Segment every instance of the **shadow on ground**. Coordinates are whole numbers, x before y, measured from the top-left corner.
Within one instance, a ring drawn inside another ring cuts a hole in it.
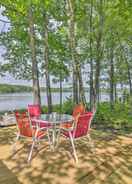
[[[30,142],[26,142],[18,143],[17,148],[16,154],[12,155],[11,150],[11,143],[15,135],[16,128],[12,127],[10,128],[4,128],[0,129],[0,147],[1,145],[0,157],[2,164],[4,161],[4,166],[0,168],[4,171],[4,167],[8,167],[9,173],[11,172],[19,181],[15,183],[32,184],[63,184],[88,184],[86,183],[95,184],[130,184],[132,176],[132,140],[130,137],[97,131],[93,130],[92,132],[92,136],[96,149],[94,153],[93,153],[90,145],[86,137],[77,141],[76,142],[76,146],[77,152],[79,159],[79,163],[75,164],[73,157],[70,143],[66,140],[62,138],[59,145],[58,150],[51,152],[47,143],[48,142],[42,142],[38,149],[34,149],[33,158],[30,164],[27,164],[27,158],[30,148]],[[8,173],[5,177],[5,181],[6,180]],[[6,181],[7,184],[11,182]],[[1,177],[0,182],[1,184]]]
[[[20,181],[19,181],[14,173],[11,173],[13,172],[9,169],[7,167],[4,163],[4,162],[0,160],[0,183],[3,184],[9,183],[16,184],[21,184]]]

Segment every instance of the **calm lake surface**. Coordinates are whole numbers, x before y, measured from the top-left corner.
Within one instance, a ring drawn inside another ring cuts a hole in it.
[[[15,93],[11,94],[0,94],[0,111],[11,111],[16,109],[27,108],[28,103],[29,104],[32,104],[33,102],[33,100],[32,93]],[[53,94],[52,92],[52,96],[53,104],[59,104],[59,94],[58,92],[54,92]],[[46,93],[42,93],[41,96],[42,105],[47,105],[47,102]],[[71,96],[73,94],[70,92],[64,92],[63,95],[63,102],[67,100],[67,98]],[[101,97],[101,101],[108,101],[109,99],[109,98],[108,94],[102,94]],[[88,102],[89,100],[89,95],[90,94],[86,93],[86,98]]]

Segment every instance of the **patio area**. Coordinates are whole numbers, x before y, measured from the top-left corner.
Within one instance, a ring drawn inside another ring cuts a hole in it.
[[[39,183],[46,184],[84,184],[88,183],[93,184],[128,184],[132,183],[132,135],[118,135],[110,133],[104,133],[100,131],[92,130],[91,132],[91,136],[94,142],[96,149],[95,153],[93,154],[86,138],[81,139],[76,141],[77,154],[79,159],[79,163],[77,165],[75,162],[72,155],[72,149],[70,144],[68,140],[62,138],[59,145],[58,149],[53,152],[51,152],[47,143],[46,142],[42,142],[38,149],[34,150],[32,159],[31,164],[27,164],[27,158],[29,151],[31,145],[24,141],[18,143],[17,148],[17,153],[14,155],[12,155],[11,150],[11,145],[15,136],[16,129],[15,126],[5,128],[1,128],[0,131],[0,183],[3,184],[41,184]]]

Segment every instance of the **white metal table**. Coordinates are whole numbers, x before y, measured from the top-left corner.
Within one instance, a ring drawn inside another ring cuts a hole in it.
[[[48,125],[46,126],[50,128],[48,129],[51,130],[52,134],[52,142],[53,150],[54,150],[58,143],[58,139],[60,134],[60,126],[63,124],[69,123],[68,124],[73,122],[73,116],[66,114],[58,114],[54,112],[55,113],[47,114],[42,114],[38,117],[33,117],[32,120],[33,121],[37,123],[37,122],[41,124],[41,127],[44,126]]]

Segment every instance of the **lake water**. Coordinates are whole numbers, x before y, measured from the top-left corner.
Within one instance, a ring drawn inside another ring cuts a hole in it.
[[[0,111],[7,111],[5,110],[11,111],[15,109],[27,108],[28,103],[29,104],[32,104],[33,102],[33,100],[32,93],[15,93],[11,94],[0,94]],[[53,94],[52,92],[52,98],[53,104],[59,104],[59,94],[58,92],[54,92]],[[47,102],[46,93],[42,93],[41,96],[41,101],[42,105],[47,105]],[[63,102],[67,100],[67,98],[71,96],[71,92],[64,92],[63,95]],[[101,97],[101,101],[108,101],[109,99],[109,98],[108,94],[102,94]],[[89,100],[89,95],[90,94],[86,93],[86,98],[88,102]]]

